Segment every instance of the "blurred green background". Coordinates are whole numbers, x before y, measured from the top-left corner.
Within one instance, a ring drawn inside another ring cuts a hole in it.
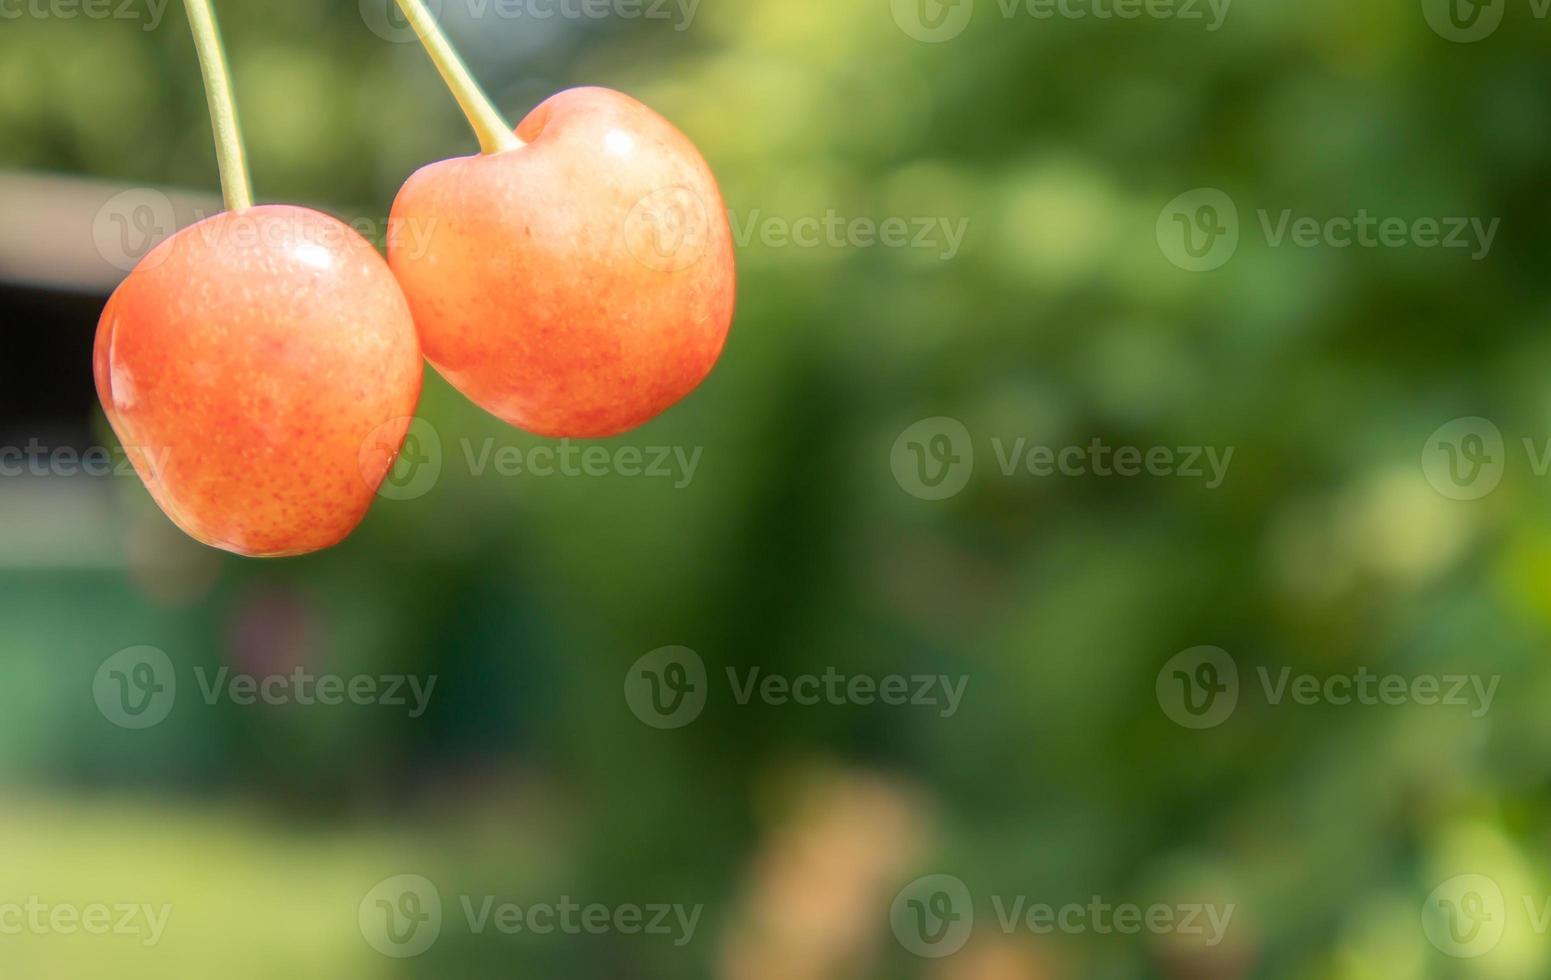
[[[0,930],[0,977],[717,977],[725,980],[1542,977],[1551,966],[1541,915],[1551,897],[1551,476],[1536,462],[1551,436],[1547,173],[1551,158],[1551,26],[1529,0],[1460,6],[1440,30],[1418,0],[1237,0],[1218,24],[1177,15],[1041,16],[991,0],[725,0],[608,8],[608,16],[503,14],[499,0],[443,0],[441,21],[513,123],[554,90],[593,83],[629,91],[681,126],[713,165],[740,235],[738,312],[724,357],[702,389],[647,427],[604,444],[700,453],[691,478],[477,473],[467,454],[546,445],[481,413],[430,372],[421,408],[442,468],[413,500],[382,499],[345,545],[307,558],[248,562],[202,548],[173,529],[133,477],[27,472],[0,477],[0,911],[9,903],[171,905],[161,937]],[[77,450],[115,446],[91,391],[90,339],[112,275],[92,249],[100,202],[127,188],[158,188],[183,204],[218,188],[203,94],[182,8],[112,0],[117,16],[87,16],[63,0],[0,9],[0,444]],[[419,165],[476,148],[431,65],[381,2],[219,2],[259,200],[305,202],[380,231],[397,188]],[[423,715],[387,705],[206,704],[198,681],[225,667],[237,673],[436,677]],[[476,931],[459,903],[558,903],[704,906],[693,936]],[[945,675],[965,682],[962,706],[739,702],[725,674]],[[1259,670],[1328,679],[1358,673],[1499,679],[1491,707],[1273,702]],[[1002,905],[1086,903],[1232,906],[1226,938],[1003,928]],[[1030,446],[1231,447],[1226,478],[1034,474],[1000,460],[1022,438]],[[1264,228],[1299,216],[1500,219],[1491,248],[1297,246]],[[706,667],[704,712],[679,729],[644,724],[624,695],[641,657],[663,646],[690,647]],[[434,882],[445,918],[435,945],[412,959],[381,955],[368,939],[374,885],[403,874]],[[178,697],[159,725],[126,729],[98,706],[107,658],[139,645],[166,651]],[[951,955],[922,957],[894,903],[926,874],[951,874],[973,895],[973,932]],[[1176,724],[1170,658],[1204,644],[1224,649],[1240,675],[1237,709],[1213,728]],[[1171,200],[1215,187],[1237,206],[1239,245],[1219,268],[1195,273],[1169,238]],[[890,246],[850,235],[798,246],[779,229],[828,216],[963,227],[961,248]],[[961,422],[960,491],[939,499],[910,475],[920,419]],[[1444,425],[1486,434],[1492,485],[1451,486],[1429,460]],[[1478,25],[1495,10],[1502,24],[1472,44],[1446,35]],[[1436,928],[1454,899],[1483,915]],[[1492,883],[1450,898],[1461,874]]]

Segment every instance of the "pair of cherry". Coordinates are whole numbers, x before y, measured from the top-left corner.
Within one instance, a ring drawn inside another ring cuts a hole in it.
[[[480,136],[482,154],[432,163],[409,177],[392,207],[387,259],[346,224],[317,211],[286,205],[253,206],[221,45],[207,0],[188,0],[211,106],[228,210],[182,230],[149,252],[108,300],[99,324],[93,358],[97,387],[107,417],[154,499],[177,525],[201,542],[247,556],[299,555],[339,543],[360,523],[402,445],[421,391],[422,355],[460,392],[509,424],[549,437],[604,438],[643,424],[689,393],[710,372],[725,342],[735,300],[732,239],[716,180],[692,143],[666,120],[624,94],[600,88],[571,89],[549,98],[511,131],[463,67],[420,0],[398,0]]]

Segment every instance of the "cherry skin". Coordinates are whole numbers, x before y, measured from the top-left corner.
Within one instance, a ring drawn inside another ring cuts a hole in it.
[[[154,500],[181,529],[206,544],[251,557],[293,555],[326,548],[344,539],[362,519],[404,438],[419,396],[423,367],[409,308],[391,272],[373,246],[348,226],[320,212],[289,206],[263,206],[216,215],[179,232],[148,253],[109,299],[99,324],[93,358],[97,389],[107,417]]]
[[[410,303],[426,357],[454,387],[492,414],[529,431],[549,437],[605,437],[644,424],[689,393],[708,375],[722,350],[734,309],[735,275],[731,229],[716,179],[692,143],[663,118],[627,95],[600,87],[562,91],[536,108],[517,128],[520,148],[432,163],[411,176],[396,198],[387,258]]]

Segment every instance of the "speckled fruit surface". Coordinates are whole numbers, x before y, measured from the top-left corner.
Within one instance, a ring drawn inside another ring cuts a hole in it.
[[[693,144],[666,120],[629,96],[599,87],[561,91],[536,108],[515,130],[526,145],[506,152],[444,160],[412,174],[394,203],[388,257],[413,310],[426,357],[452,384],[489,413],[543,436],[599,437],[617,434],[646,422],[688,394],[708,375],[723,348],[733,313],[735,281],[732,235],[717,182]]]
[[[207,218],[161,243],[146,256],[110,298],[99,323],[94,354],[96,385],[108,419],[154,499],[180,528],[202,542],[247,556],[280,556],[320,550],[344,539],[362,519],[403,440],[419,396],[423,367],[409,308],[390,270],[371,244],[346,225],[320,212],[288,206],[264,206]]]

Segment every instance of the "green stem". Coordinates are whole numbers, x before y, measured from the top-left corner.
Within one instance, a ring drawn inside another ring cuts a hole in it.
[[[413,27],[440,74],[456,99],[479,140],[483,153],[491,154],[520,148],[526,144],[517,136],[473,77],[422,0],[397,0],[398,5]]]
[[[231,78],[210,0],[185,0],[185,6],[193,34],[210,111],[215,138],[217,159],[226,208],[234,213],[253,207],[253,192],[233,98]]]

